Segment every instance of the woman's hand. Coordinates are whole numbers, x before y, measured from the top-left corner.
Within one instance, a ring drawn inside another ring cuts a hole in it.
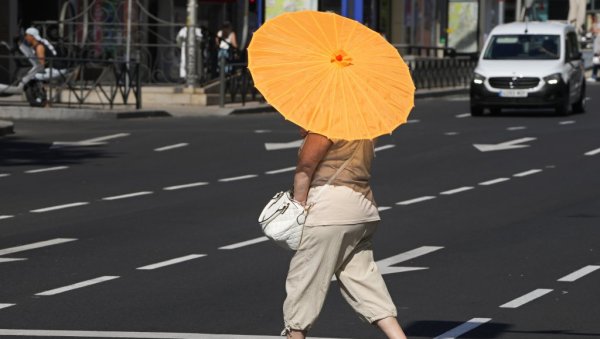
[[[332,144],[332,141],[323,135],[307,132],[304,143],[299,155],[294,180],[294,194],[293,199],[305,205],[312,178],[317,167],[329,149]]]

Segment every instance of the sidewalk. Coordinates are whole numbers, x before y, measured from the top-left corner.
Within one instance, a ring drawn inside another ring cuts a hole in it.
[[[141,110],[136,110],[133,106],[125,107],[121,106],[113,109],[98,107],[74,108],[62,107],[39,108],[27,106],[24,102],[9,106],[0,106],[0,119],[21,120],[84,120],[107,119],[145,118],[156,117],[190,117],[223,116],[235,114],[260,113],[276,112],[274,108],[267,103],[255,102],[247,102],[244,106],[240,103],[228,104],[222,108],[218,106],[165,105],[144,106]],[[416,99],[454,95],[464,95],[468,93],[468,88],[457,88],[422,90],[418,90],[415,94]]]

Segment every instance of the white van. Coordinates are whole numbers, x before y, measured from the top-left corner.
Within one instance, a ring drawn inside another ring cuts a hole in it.
[[[480,55],[470,90],[471,115],[476,116],[482,115],[485,108],[489,108],[492,114],[499,113],[502,108],[537,108],[544,107],[553,108],[557,114],[565,115],[571,112],[582,113],[585,108],[585,76],[582,55],[579,50],[577,36],[573,26],[557,22],[517,22],[497,26],[491,32]]]

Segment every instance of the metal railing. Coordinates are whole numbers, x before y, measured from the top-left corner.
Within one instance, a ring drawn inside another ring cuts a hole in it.
[[[476,65],[477,61],[468,57],[444,58],[436,58],[421,57],[417,58],[405,58],[410,69],[416,89],[446,88],[451,87],[467,87],[472,80],[473,75],[473,71]]]
[[[262,97],[256,88],[255,88],[253,80],[247,66],[247,62],[229,62],[224,58],[219,58],[219,65],[220,73],[219,82],[219,106],[223,108],[227,100],[229,103],[241,102],[244,106],[246,101],[253,100],[251,101],[262,100]]]
[[[137,110],[142,107],[142,88],[140,78],[140,63],[133,60],[128,62],[113,60],[78,58],[48,58],[47,63],[50,76],[50,80],[42,80],[47,90],[48,105],[65,104],[69,107],[76,105],[80,107],[84,105],[99,105],[103,106],[108,105],[111,109],[116,105],[130,105],[131,97]],[[0,55],[0,59],[6,59],[21,66],[12,73],[8,75],[9,85],[16,86],[21,79],[22,75],[31,68],[28,58],[23,56]],[[57,66],[58,63],[66,63],[70,65],[61,72]]]

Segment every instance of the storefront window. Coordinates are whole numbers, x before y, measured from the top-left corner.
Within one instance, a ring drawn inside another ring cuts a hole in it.
[[[319,10],[322,11],[330,11],[334,12],[338,14],[342,14],[341,5],[341,1],[343,0],[320,0],[319,3]]]

